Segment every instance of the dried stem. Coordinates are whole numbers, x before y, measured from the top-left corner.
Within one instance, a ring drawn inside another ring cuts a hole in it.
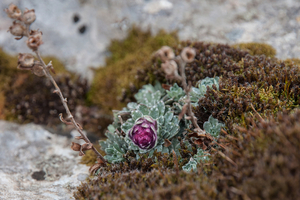
[[[179,64],[180,62],[179,68],[181,77],[182,85],[186,94],[187,98],[186,97],[186,102],[188,106],[187,111],[188,114],[191,119],[192,123],[195,128],[196,132],[202,134],[200,135],[205,135],[205,131],[202,130],[197,123],[197,120],[193,113],[191,104],[190,95],[189,93],[191,88],[190,84],[188,87],[186,80],[185,69],[186,62],[185,62],[181,59],[179,59]]]
[[[43,70],[45,74],[50,80],[54,86],[55,88],[55,93],[57,93],[58,94],[65,109],[68,116],[68,118],[72,123],[73,125],[80,134],[82,138],[85,142],[90,144],[91,143],[90,141],[85,134],[84,134],[79,125],[75,120],[69,109],[68,105],[67,104],[67,99],[65,98],[64,97],[61,91],[56,82],[48,70],[47,66],[41,57],[39,51],[37,50],[35,51],[34,51],[37,57],[42,64]],[[106,162],[106,160],[104,158],[97,150],[94,146],[92,146],[92,150],[94,151],[97,156],[97,158],[101,159],[105,164]]]
[[[28,37],[27,44],[29,48],[33,50],[41,64],[41,75],[45,75],[51,81],[55,88],[54,93],[58,94],[65,109],[68,116],[67,119],[71,121],[64,120],[61,113],[59,117],[62,122],[68,125],[72,124],[80,134],[82,136],[78,136],[77,139],[82,139],[87,143],[80,146],[80,155],[84,155],[82,150],[87,149],[92,149],[95,153],[98,159],[99,159],[105,163],[107,162],[101,154],[97,150],[92,144],[85,134],[82,130],[82,128],[79,123],[77,123],[71,113],[67,104],[67,99],[63,95],[61,91],[56,82],[48,69],[52,69],[51,61],[47,66],[41,57],[38,48],[43,43],[41,39],[43,33],[37,30],[31,31],[29,26],[34,22],[36,18],[34,10],[29,10],[24,12],[27,16],[24,21],[21,16],[21,12],[16,6],[12,4],[9,8],[4,10],[11,19],[16,19],[21,22],[14,21],[12,26],[11,26],[9,31],[15,36],[19,36],[18,40],[22,38],[23,36]],[[26,56],[27,60],[31,56],[23,54],[23,59],[21,62],[19,54],[20,69],[25,69],[27,70],[33,68],[34,60],[33,58],[32,61],[31,66],[22,65]],[[21,33],[20,30],[24,30]],[[18,13],[15,11],[18,10]],[[39,74],[34,73],[37,75]]]

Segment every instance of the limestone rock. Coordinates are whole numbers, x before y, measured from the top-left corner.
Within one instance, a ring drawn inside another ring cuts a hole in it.
[[[70,148],[71,139],[51,133],[40,126],[32,124],[20,125],[4,121],[0,121],[0,170],[0,200],[13,199],[23,199],[40,200],[38,199],[51,200],[55,199],[62,200],[72,198],[73,190],[84,180],[88,177],[88,167],[79,163],[80,158],[77,153],[72,151]]]

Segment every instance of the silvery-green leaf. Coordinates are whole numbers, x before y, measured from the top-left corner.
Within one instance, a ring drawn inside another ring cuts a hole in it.
[[[172,138],[173,137],[177,134],[179,130],[179,126],[174,124],[174,125],[170,131],[168,139]]]
[[[189,162],[181,168],[183,169],[183,170],[187,172],[190,172],[191,170],[196,171],[197,169],[197,162],[191,157]]]
[[[160,132],[158,133],[158,137],[161,138],[165,138],[165,136],[167,132],[167,131],[164,130],[166,129],[164,129],[160,130]]]
[[[128,119],[126,122],[122,124],[121,128],[127,135],[128,133],[128,132],[134,125],[135,124],[130,121]]]
[[[161,126],[164,124],[164,116],[160,116],[157,120],[160,127]]]
[[[168,148],[163,146],[162,153],[169,153],[169,149]]]
[[[156,152],[161,152],[162,150],[162,145],[157,145],[157,147],[155,149],[158,151]]]
[[[152,105],[151,101],[152,103],[152,94],[151,93],[147,93],[145,94],[144,95],[144,99],[145,99],[144,103],[147,105]]]
[[[99,141],[99,143],[101,147],[102,150],[106,150],[104,149],[108,148],[108,143],[105,141]]]
[[[154,152],[154,149],[152,149],[149,153],[149,157],[152,157]]]
[[[154,88],[156,92],[157,90],[161,92],[162,94],[165,93],[165,89],[163,89],[161,83],[160,82],[156,80],[155,83]]]
[[[108,140],[113,141],[114,139],[114,134],[112,133],[106,132],[105,135],[108,139]]]
[[[174,114],[172,114],[174,113],[170,111],[166,113],[165,116],[165,124],[169,123],[172,119]]]
[[[105,150],[106,154],[110,155],[114,154],[114,149],[112,148],[106,148]]]
[[[172,111],[171,107],[168,105],[165,107],[165,113]]]
[[[122,152],[122,151],[120,147],[117,143],[112,143],[114,150],[122,155],[124,153],[126,152]]]
[[[142,154],[149,152],[147,151],[149,150],[139,149],[139,152]]]
[[[185,95],[185,93],[181,87],[180,87],[175,83],[170,89],[169,91],[166,91],[169,97],[170,98],[174,100],[174,101],[178,101],[179,99]]]
[[[211,155],[203,150],[204,149],[199,148],[198,150],[197,148],[197,154],[193,156],[195,160],[199,163],[201,162],[205,162],[209,160],[209,157],[207,156]]]
[[[157,119],[159,116],[159,111],[157,107],[154,107],[150,108],[150,115],[153,119]]]
[[[165,125],[165,129],[167,132],[171,132],[170,131],[174,125],[174,124],[170,122],[166,124]]]
[[[177,116],[174,116],[171,122],[175,124],[179,124],[179,120]]]
[[[131,113],[132,118],[135,122],[138,118],[140,118],[144,115],[138,110],[133,110]]]
[[[225,125],[223,124],[218,122],[218,120],[214,118],[211,116],[210,116],[208,121],[203,124],[203,126],[206,132],[210,133],[212,136],[217,137],[218,137],[222,127]]]
[[[203,125],[204,129],[206,132],[210,133],[211,128],[211,124],[209,122],[205,122]]]
[[[115,131],[115,127],[113,125],[109,125],[107,128],[110,133],[114,133]]]
[[[210,116],[208,121],[212,124],[216,124],[218,121],[218,120],[211,116]]]
[[[127,108],[129,108],[131,110],[136,109],[138,105],[138,104],[134,102],[131,102],[127,104]]]
[[[140,104],[138,107],[138,110],[144,115],[148,115],[149,113],[150,112],[148,107],[144,105]]]
[[[165,111],[165,106],[163,102],[161,101],[160,100],[157,104],[157,107],[159,111],[159,115],[162,116],[160,115],[164,115]]]

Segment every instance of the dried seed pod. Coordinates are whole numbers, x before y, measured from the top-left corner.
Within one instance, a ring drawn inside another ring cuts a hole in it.
[[[21,10],[14,4],[10,4],[8,8],[7,8],[3,10],[7,13],[8,17],[12,18],[13,19],[18,19],[22,14]]]
[[[39,61],[35,61],[34,65],[33,65],[31,70],[32,70],[33,73],[37,76],[41,77],[45,75],[44,70],[41,63]]]
[[[161,66],[165,73],[166,77],[170,79],[179,77],[178,72],[178,68],[177,63],[173,60],[160,64],[162,65]]]
[[[82,145],[82,151],[84,151],[92,149],[93,145],[92,143],[86,143]]]
[[[181,55],[181,57],[183,60],[184,61],[187,63],[189,63],[193,62],[195,57],[196,53],[195,49],[189,47],[185,47],[182,51],[180,55]]]
[[[76,151],[80,151],[81,149],[81,145],[77,143],[73,142],[72,141],[71,148],[72,150]]]
[[[168,46],[164,46],[156,52],[155,55],[160,57],[163,62],[166,62],[167,61],[175,58],[175,53],[174,55],[173,49]]]
[[[21,23],[14,21],[12,26],[10,26],[8,31],[13,35],[15,36],[19,36],[23,37],[25,34],[26,29]]]
[[[36,19],[35,10],[33,9],[30,10],[26,9],[22,17],[22,22],[23,22],[28,25],[29,25],[35,21]]]
[[[30,33],[30,34],[27,41],[25,42],[27,42],[27,46],[34,51],[36,51],[41,44],[43,44],[42,39],[42,32],[37,30],[32,30]]]
[[[21,69],[26,69],[30,68],[31,69],[34,64],[34,56],[31,54],[27,53],[21,54],[23,53],[19,53],[18,60],[18,68]]]

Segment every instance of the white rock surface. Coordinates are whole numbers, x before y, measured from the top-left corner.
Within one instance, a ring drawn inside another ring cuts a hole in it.
[[[92,78],[92,73],[89,67],[98,67],[105,64],[105,56],[109,54],[106,49],[111,39],[125,37],[126,31],[133,23],[145,29],[150,27],[154,34],[161,28],[169,31],[178,30],[180,39],[185,39],[225,43],[248,42],[265,42],[275,47],[279,58],[299,57],[300,53],[300,0],[294,0],[200,0],[84,0],[53,0],[49,1],[31,0],[0,0],[0,11],[8,6],[12,2],[22,8],[34,8],[38,17],[32,28],[42,30],[44,43],[41,48],[42,55],[54,55],[64,61],[69,69],[77,72],[86,77]],[[21,52],[30,52],[25,45],[25,40],[15,41],[11,35],[6,32],[11,22],[4,12],[0,12],[0,45],[8,52],[14,54]],[[85,33],[80,34],[79,29],[86,25]],[[79,21],[75,23],[73,18],[76,13],[79,17]]]
[[[0,200],[9,200],[7,199],[20,200],[26,199],[35,200],[63,200],[72,199],[74,189],[84,180],[89,176],[88,171],[88,167],[79,163],[80,158],[77,153],[70,149],[71,140],[65,137],[50,133],[41,127],[33,124],[20,125],[0,120]]]

